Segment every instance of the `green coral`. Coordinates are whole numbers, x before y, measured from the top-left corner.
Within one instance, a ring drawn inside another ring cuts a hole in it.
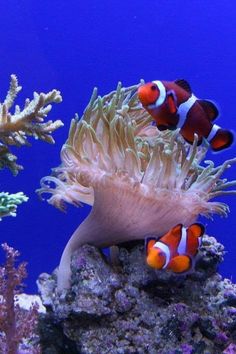
[[[16,216],[17,206],[24,202],[25,202],[29,199],[28,198],[23,192],[19,192],[14,194],[10,194],[7,192],[1,192],[0,195],[0,219],[5,216]]]

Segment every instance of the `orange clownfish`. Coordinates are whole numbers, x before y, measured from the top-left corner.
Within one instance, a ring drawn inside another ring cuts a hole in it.
[[[196,255],[201,244],[201,240],[204,233],[205,229],[203,225],[199,223],[195,223],[190,226],[186,228],[181,224],[179,224],[174,227],[167,233],[163,236],[157,240],[155,239],[148,238],[146,242],[146,246],[147,258],[146,260],[148,265],[156,269],[167,269],[172,271],[176,273],[181,273],[189,271],[193,266],[193,260]]]
[[[191,144],[193,143],[195,133],[198,135],[199,145],[204,137],[210,144],[213,151],[218,151],[228,147],[233,143],[233,135],[230,131],[221,129],[218,125],[211,123],[219,114],[217,107],[211,101],[198,99],[192,92],[191,88],[187,81],[182,79],[171,82],[167,81],[155,81],[142,85],[138,89],[138,97],[143,106],[155,120],[159,130],[171,129],[172,130],[180,128],[180,132],[184,139]]]

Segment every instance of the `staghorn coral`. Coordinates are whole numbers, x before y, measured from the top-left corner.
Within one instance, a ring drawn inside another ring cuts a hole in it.
[[[40,139],[50,143],[54,143],[51,133],[64,124],[60,120],[44,122],[45,119],[52,108],[51,103],[57,103],[61,102],[62,98],[59,91],[53,90],[47,93],[39,93],[35,92],[32,100],[26,98],[24,108],[21,110],[17,104],[13,114],[10,111],[18,94],[22,88],[18,85],[18,81],[16,75],[11,75],[10,87],[6,97],[2,104],[0,102],[0,169],[9,168],[15,176],[23,167],[16,163],[17,157],[9,151],[9,146],[15,146],[19,147],[23,145],[30,145],[27,139],[28,136],[33,136],[37,139]],[[21,192],[13,194],[10,194],[6,192],[0,192],[0,221],[3,216],[16,216],[17,205],[28,200],[28,198]]]
[[[91,213],[73,234],[64,251],[60,262],[58,274],[58,290],[69,286],[70,274],[70,262],[72,253],[81,245],[88,243],[98,247],[111,246],[127,241],[144,238],[146,234],[162,235],[175,225],[181,223],[187,226],[195,221],[199,214],[209,217],[216,213],[222,216],[227,215],[228,207],[225,203],[208,201],[219,195],[236,192],[224,190],[236,184],[236,181],[229,182],[220,179],[222,174],[236,159],[224,162],[221,166],[215,167],[213,161],[206,161],[206,167],[199,166],[207,151],[207,146],[197,146],[197,135],[192,146],[185,143],[177,131],[161,133],[152,124],[152,119],[139,103],[136,92],[138,85],[123,89],[119,83],[117,90],[103,97],[98,97],[96,88],[91,99],[81,119],[76,118],[72,120],[68,138],[61,151],[62,164],[53,170],[52,176],[48,176],[42,179],[39,194],[50,193],[49,203],[63,210],[65,202],[78,206],[82,201],[93,206]]]
[[[34,98],[31,100],[27,98],[23,109],[21,110],[17,104],[13,113],[10,112],[16,98],[22,87],[18,85],[18,81],[16,75],[11,75],[10,87],[6,97],[2,104],[0,102],[0,140],[1,144],[0,149],[0,168],[7,166],[16,174],[21,167],[15,164],[15,156],[9,153],[9,145],[21,146],[24,145],[29,145],[27,138],[27,136],[32,136],[50,143],[54,143],[51,133],[58,128],[64,124],[60,120],[44,122],[45,119],[52,108],[51,103],[60,103],[62,99],[59,91],[53,90],[47,93],[40,93],[34,92]]]

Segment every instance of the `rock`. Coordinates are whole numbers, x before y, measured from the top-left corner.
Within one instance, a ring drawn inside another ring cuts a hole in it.
[[[236,326],[236,313],[235,308],[236,286],[216,273],[217,266],[223,258],[224,252],[223,246],[216,242],[214,238],[205,236],[203,242],[194,271],[186,275],[177,275],[167,271],[156,271],[146,266],[143,243],[137,244],[130,248],[121,247],[119,255],[120,265],[112,266],[97,248],[87,245],[81,247],[73,256],[71,264],[72,272],[72,282],[71,287],[68,291],[58,295],[56,291],[56,272],[52,276],[43,274],[38,281],[39,290],[41,294],[42,301],[46,308],[46,314],[42,314],[40,321],[41,342],[43,353],[84,354],[128,354],[132,353],[169,354],[212,353],[216,354],[224,352],[228,353],[235,340]]]
[[[15,301],[19,306],[22,310],[29,311],[32,306],[32,305],[37,304],[38,308],[38,313],[46,313],[46,309],[43,305],[41,299],[38,295],[32,295],[24,293],[20,293],[20,294],[15,295]]]

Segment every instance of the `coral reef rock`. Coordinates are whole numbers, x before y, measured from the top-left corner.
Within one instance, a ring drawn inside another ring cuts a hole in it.
[[[236,285],[232,284],[228,279],[224,279],[216,272],[218,264],[223,260],[224,248],[213,238],[205,235],[197,260],[194,271],[186,275],[176,275],[167,271],[156,271],[148,267],[145,262],[145,253],[143,243],[121,245],[119,253],[119,264],[111,265],[103,254],[95,247],[86,244],[74,253],[71,264],[72,274],[72,283],[70,289],[59,294],[56,290],[56,271],[51,275],[43,273],[38,280],[38,285],[43,303],[46,308],[46,314],[41,314],[40,323],[41,346],[44,354],[59,354],[88,353],[97,354],[106,353],[113,354],[146,353],[150,354],[213,353],[234,353],[236,338]]]

